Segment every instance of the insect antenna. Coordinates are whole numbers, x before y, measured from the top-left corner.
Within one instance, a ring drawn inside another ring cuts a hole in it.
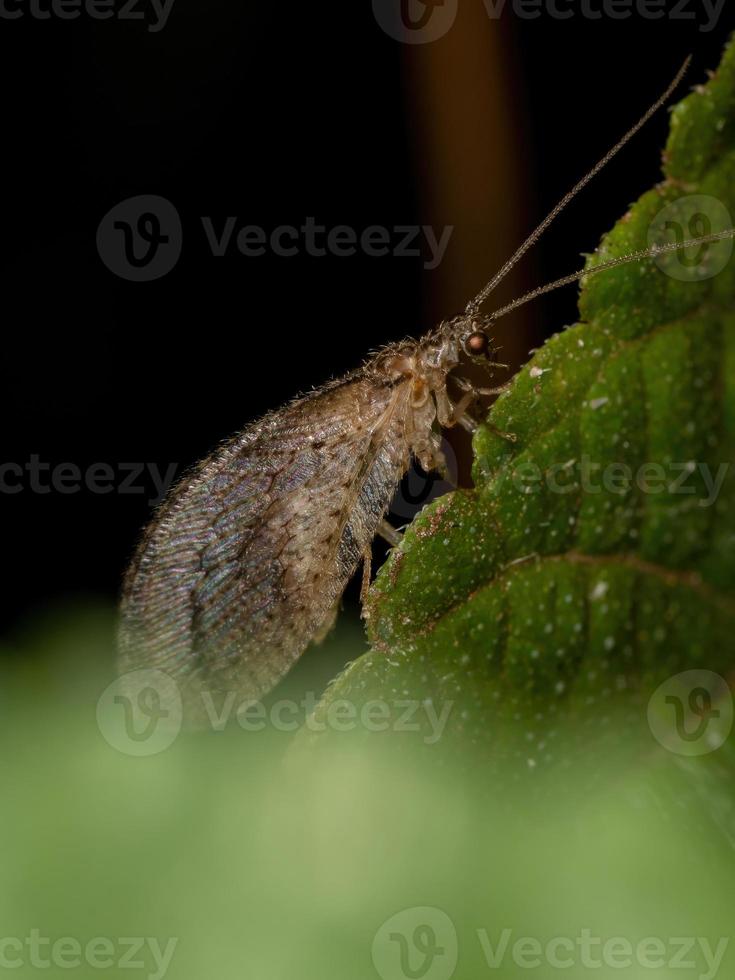
[[[471,316],[477,313],[479,308],[489,295],[506,276],[522,257],[538,240],[553,221],[573,199],[612,159],[651,118],[664,104],[679,85],[691,62],[691,55],[686,60],[674,79],[663,94],[646,112],[639,120],[561,200],[533,232],[528,237],[475,297],[466,305],[465,314]]]
[[[540,287],[536,288],[491,314],[490,321],[492,322],[523,305],[556,289],[579,280],[622,265],[700,245],[735,238],[735,227],[720,232],[680,242],[668,243],[638,250],[566,276]]]

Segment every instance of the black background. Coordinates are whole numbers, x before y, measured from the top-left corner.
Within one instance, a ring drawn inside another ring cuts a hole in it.
[[[415,61],[426,53],[396,42],[379,28],[369,3],[254,4],[248,0],[175,0],[166,28],[154,34],[141,22],[0,18],[4,166],[2,224],[4,415],[2,461],[25,465],[34,453],[51,466],[70,461],[84,470],[95,462],[177,462],[180,471],[233,431],[297,393],[359,364],[370,348],[429,328],[435,318],[459,312],[437,300],[422,259],[325,256],[213,258],[201,230],[200,215],[210,215],[219,225],[228,214],[269,230],[280,224],[300,225],[311,214],[323,225],[438,224],[423,184],[433,164],[418,149],[414,124],[422,92],[411,80]],[[502,42],[503,101],[513,128],[491,136],[493,155],[514,154],[521,190],[516,206],[529,229],[665,87],[687,53],[695,54],[691,85],[716,65],[733,20],[726,9],[714,31],[700,31],[707,17],[689,0],[698,20],[588,19],[521,19],[510,10],[482,29]],[[12,629],[71,597],[100,596],[112,602],[138,533],[150,514],[150,481],[141,495],[35,492],[26,478],[22,492],[0,494],[3,571],[3,629]],[[634,198],[659,178],[659,157],[667,126],[664,112],[559,222],[523,268],[525,286],[572,270]],[[117,202],[137,194],[161,194],[177,207],[185,230],[182,256],[174,271],[153,283],[134,283],[118,278],[101,263],[94,240],[99,221]],[[534,306],[524,327],[530,347],[576,317],[573,288]]]

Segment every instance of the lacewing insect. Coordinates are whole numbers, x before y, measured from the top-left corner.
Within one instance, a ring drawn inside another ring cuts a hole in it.
[[[552,289],[627,262],[735,236],[733,230],[632,253],[536,289],[487,317],[479,312],[486,298],[567,204],[590,181],[667,100],[688,67],[688,60],[666,92],[555,208],[459,315],[418,340],[407,340],[382,349],[357,370],[265,416],[216,449],[174,488],[145,532],[124,581],[121,613],[120,670],[125,672],[144,667],[163,669],[175,678],[189,707],[205,690],[213,696],[234,692],[253,701],[268,693],[311,643],[323,637],[332,625],[342,593],[362,560],[369,571],[371,541],[380,532],[395,544],[399,535],[383,520],[397,487],[413,458],[428,472],[442,466],[437,427],[473,426],[465,411],[478,394],[495,393],[498,389],[475,389],[463,378],[455,378],[463,394],[454,404],[448,393],[448,379],[463,355],[492,361],[491,329],[500,317]]]

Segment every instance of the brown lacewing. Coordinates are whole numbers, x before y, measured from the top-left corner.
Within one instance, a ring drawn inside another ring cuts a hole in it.
[[[475,396],[499,390],[476,389],[458,377],[464,395],[453,405],[447,390],[448,377],[464,355],[491,358],[490,328],[499,317],[538,296],[583,277],[583,271],[536,289],[488,317],[478,311],[488,295],[575,195],[591,180],[668,98],[686,70],[688,61],[664,94],[639,121],[563,199],[467,307],[464,314],[444,323],[418,341],[409,340],[386,347],[355,371],[265,416],[215,450],[172,490],[144,534],[124,582],[120,638],[120,667],[123,672],[145,667],[163,669],[176,679],[189,706],[204,690],[213,695],[232,692],[255,701],[272,688],[312,642],[321,639],[333,624],[341,594],[362,560],[368,569],[371,543],[378,532],[394,543],[398,533],[383,521],[397,486],[415,458],[427,472],[442,465],[437,428],[471,423],[464,412]],[[587,275],[650,256],[734,236],[732,231],[639,251],[591,268]]]

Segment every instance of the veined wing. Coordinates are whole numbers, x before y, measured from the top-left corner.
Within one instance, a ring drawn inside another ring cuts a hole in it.
[[[410,459],[405,430],[410,386],[405,381],[381,386],[361,372],[276,411],[221,446],[173,489],[145,533],[124,583],[120,638],[121,670],[158,666],[173,675],[184,690],[188,710],[205,690],[213,694],[229,691],[257,700],[283,676],[327,622],[358,562],[366,552]]]

